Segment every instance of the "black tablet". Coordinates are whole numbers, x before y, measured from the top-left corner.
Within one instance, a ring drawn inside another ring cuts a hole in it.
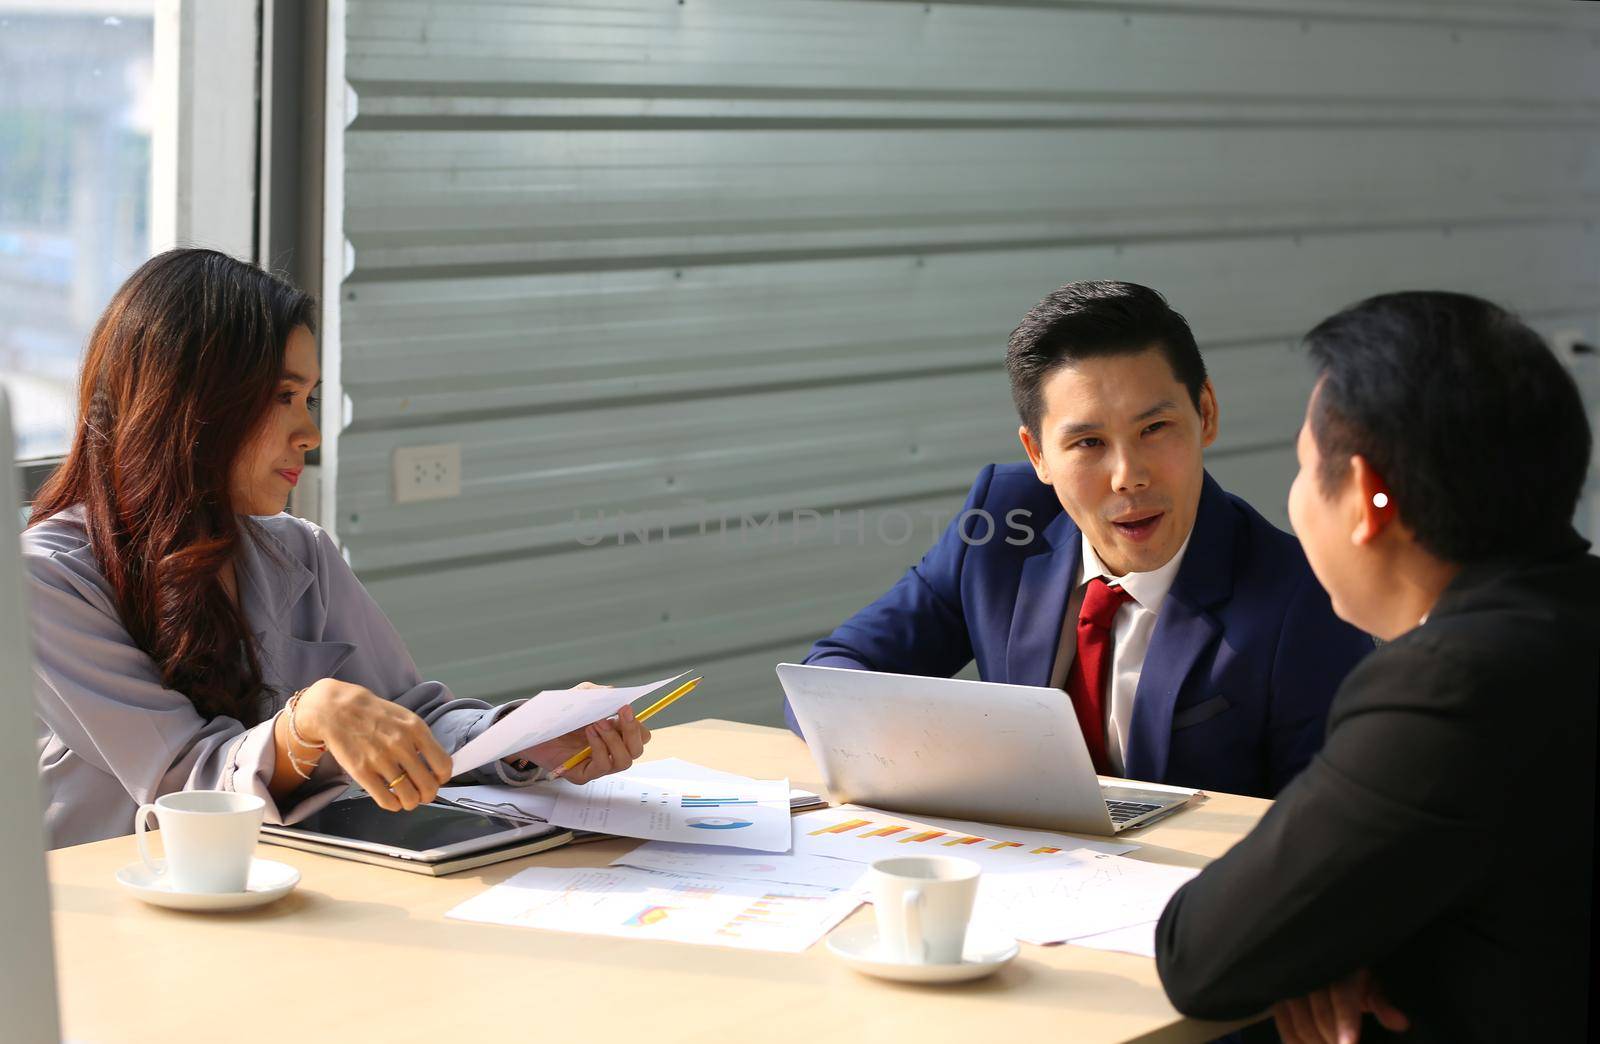
[[[543,823],[530,824],[442,805],[423,805],[410,812],[387,812],[365,797],[337,801],[293,826],[264,825],[262,832],[281,837],[295,837],[399,858],[427,862],[439,862],[551,833],[559,829]]]

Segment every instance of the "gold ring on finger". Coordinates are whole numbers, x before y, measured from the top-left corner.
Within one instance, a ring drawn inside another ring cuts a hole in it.
[[[408,772],[402,771],[398,776],[385,785],[391,792],[397,784],[408,777]]]

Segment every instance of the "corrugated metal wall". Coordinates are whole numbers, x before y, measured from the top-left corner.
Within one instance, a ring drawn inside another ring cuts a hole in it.
[[[347,415],[330,448],[324,517],[427,671],[464,693],[496,697],[580,679],[634,680],[695,665],[709,673],[690,715],[775,721],[779,695],[771,670],[880,591],[929,543],[984,463],[1021,457],[1001,361],[1006,335],[1030,304],[1067,279],[1121,277],[1158,286],[1192,321],[1220,392],[1224,430],[1208,464],[1221,481],[1281,520],[1307,381],[1293,342],[1317,318],[1372,291],[1423,286],[1476,291],[1513,305],[1545,329],[1594,336],[1600,321],[1600,22],[1563,0],[1267,0],[969,3],[647,0],[547,3],[354,0],[334,5],[334,71],[350,83],[354,118],[329,149],[344,176],[330,197],[355,260],[330,309],[329,374]],[[459,441],[465,479],[460,499],[396,505],[389,472],[396,447]]]

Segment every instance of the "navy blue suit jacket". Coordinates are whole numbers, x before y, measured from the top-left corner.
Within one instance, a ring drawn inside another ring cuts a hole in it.
[[[1125,759],[1127,777],[1255,796],[1274,796],[1321,748],[1331,696],[1356,662],[1375,647],[1369,637],[1337,619],[1294,538],[1274,527],[1243,501],[1227,493],[1206,474],[1190,544],[1159,615],[1137,688]],[[935,546],[887,592],[813,646],[806,663],[906,674],[952,676],[975,658],[983,680],[1048,686],[1081,553],[1081,532],[1027,463],[988,466],[980,472],[963,508]],[[789,725],[799,731],[786,704]]]

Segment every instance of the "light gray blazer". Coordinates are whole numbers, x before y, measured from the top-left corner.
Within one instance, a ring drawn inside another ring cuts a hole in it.
[[[312,779],[278,805],[267,790],[275,764],[271,718],[293,692],[327,676],[360,685],[421,715],[445,750],[453,752],[517,704],[494,708],[481,701],[455,698],[443,684],[422,679],[397,632],[320,527],[289,515],[253,519],[256,538],[245,538],[236,564],[241,610],[256,639],[266,690],[262,696],[262,723],[250,728],[230,716],[204,720],[184,694],[162,687],[158,668],[127,634],[90,545],[80,506],[23,531],[22,545],[33,629],[41,779],[46,798],[45,827],[52,848],[129,834],[137,805],[183,789],[220,789],[257,794],[267,801],[267,822],[293,823],[331,802],[350,783],[331,757],[325,757]],[[536,774],[516,772],[498,761],[463,778],[464,782],[526,784]]]

